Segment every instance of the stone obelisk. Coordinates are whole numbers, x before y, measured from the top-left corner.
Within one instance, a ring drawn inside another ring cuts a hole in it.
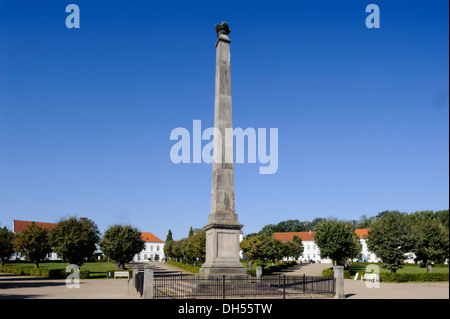
[[[246,274],[246,269],[239,260],[239,239],[240,229],[244,226],[238,220],[235,211],[234,188],[233,145],[233,136],[226,139],[226,129],[232,130],[231,78],[230,73],[230,40],[228,36],[230,29],[225,21],[220,25],[216,25],[215,29],[217,33],[216,50],[215,97],[213,156],[213,167],[211,201],[211,213],[208,218],[208,222],[203,228],[206,232],[206,260],[200,270],[200,274],[216,275],[221,274],[229,274],[242,275]]]

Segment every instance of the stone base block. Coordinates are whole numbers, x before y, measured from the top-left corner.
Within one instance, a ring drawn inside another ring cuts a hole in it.
[[[228,262],[224,261],[216,261],[214,262],[205,262],[200,269],[200,274],[203,275],[246,275],[247,271],[245,267],[239,261],[237,262],[232,261]]]
[[[206,260],[200,270],[200,274],[209,275],[220,275],[224,274],[237,275],[246,275],[246,268],[239,260],[239,237],[241,225],[232,225],[216,224],[214,225],[208,225],[203,228],[206,230]]]

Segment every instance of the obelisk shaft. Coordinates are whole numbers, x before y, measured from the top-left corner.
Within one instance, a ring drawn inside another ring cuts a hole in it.
[[[232,102],[231,93],[230,40],[228,36],[229,30],[227,25],[222,24],[216,28],[218,35],[216,46],[216,62],[215,85],[215,103],[214,124],[215,132],[214,137],[212,185],[211,200],[211,214],[209,217],[208,224],[228,224],[241,225],[237,220],[237,216],[235,212],[234,181],[233,150],[233,136],[227,135],[226,129],[232,130]]]
[[[230,32],[228,26],[225,22],[220,25],[216,25],[217,36],[216,49],[215,104],[214,122],[213,163],[211,199],[211,213],[204,228],[206,232],[206,260],[199,272],[206,275],[229,274],[236,274],[241,275],[246,274],[246,270],[239,260],[239,240],[240,230],[243,226],[238,220],[235,212],[234,189],[233,144],[233,137],[231,133],[231,141],[227,129],[232,131],[231,83],[230,68],[230,40],[228,36]]]
[[[209,222],[220,223],[237,223],[237,218],[234,209],[234,178],[233,155],[233,140],[225,139],[226,135],[226,128],[233,129],[233,125],[231,107],[231,85],[230,62],[230,40],[227,33],[218,33],[216,45],[216,82],[214,108],[214,127],[216,130],[214,136],[213,163],[212,185],[211,196],[211,214]]]

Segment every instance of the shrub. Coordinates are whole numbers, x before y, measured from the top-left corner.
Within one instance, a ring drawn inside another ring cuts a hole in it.
[[[51,279],[63,279],[67,277],[67,272],[66,274],[65,270],[57,269],[46,269],[43,273],[44,276]]]
[[[327,268],[322,271],[322,275],[325,277],[334,277],[334,272],[333,268]],[[350,271],[348,270],[344,270],[344,279],[349,279],[350,277]]]
[[[334,272],[332,268],[326,268],[328,269],[324,269],[322,272],[322,276],[327,277],[332,277],[334,276]]]
[[[89,270],[80,270],[80,279],[88,279],[90,278],[90,274]]]

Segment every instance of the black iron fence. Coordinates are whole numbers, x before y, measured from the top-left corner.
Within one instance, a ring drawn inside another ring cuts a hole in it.
[[[294,298],[303,295],[334,295],[335,291],[335,279],[331,277],[311,276],[291,276],[279,275],[255,277],[247,276],[228,276],[224,275],[216,276],[189,275],[167,276],[161,276],[155,275],[153,283],[153,298],[162,299],[205,299],[214,298],[218,299],[233,298]]]

